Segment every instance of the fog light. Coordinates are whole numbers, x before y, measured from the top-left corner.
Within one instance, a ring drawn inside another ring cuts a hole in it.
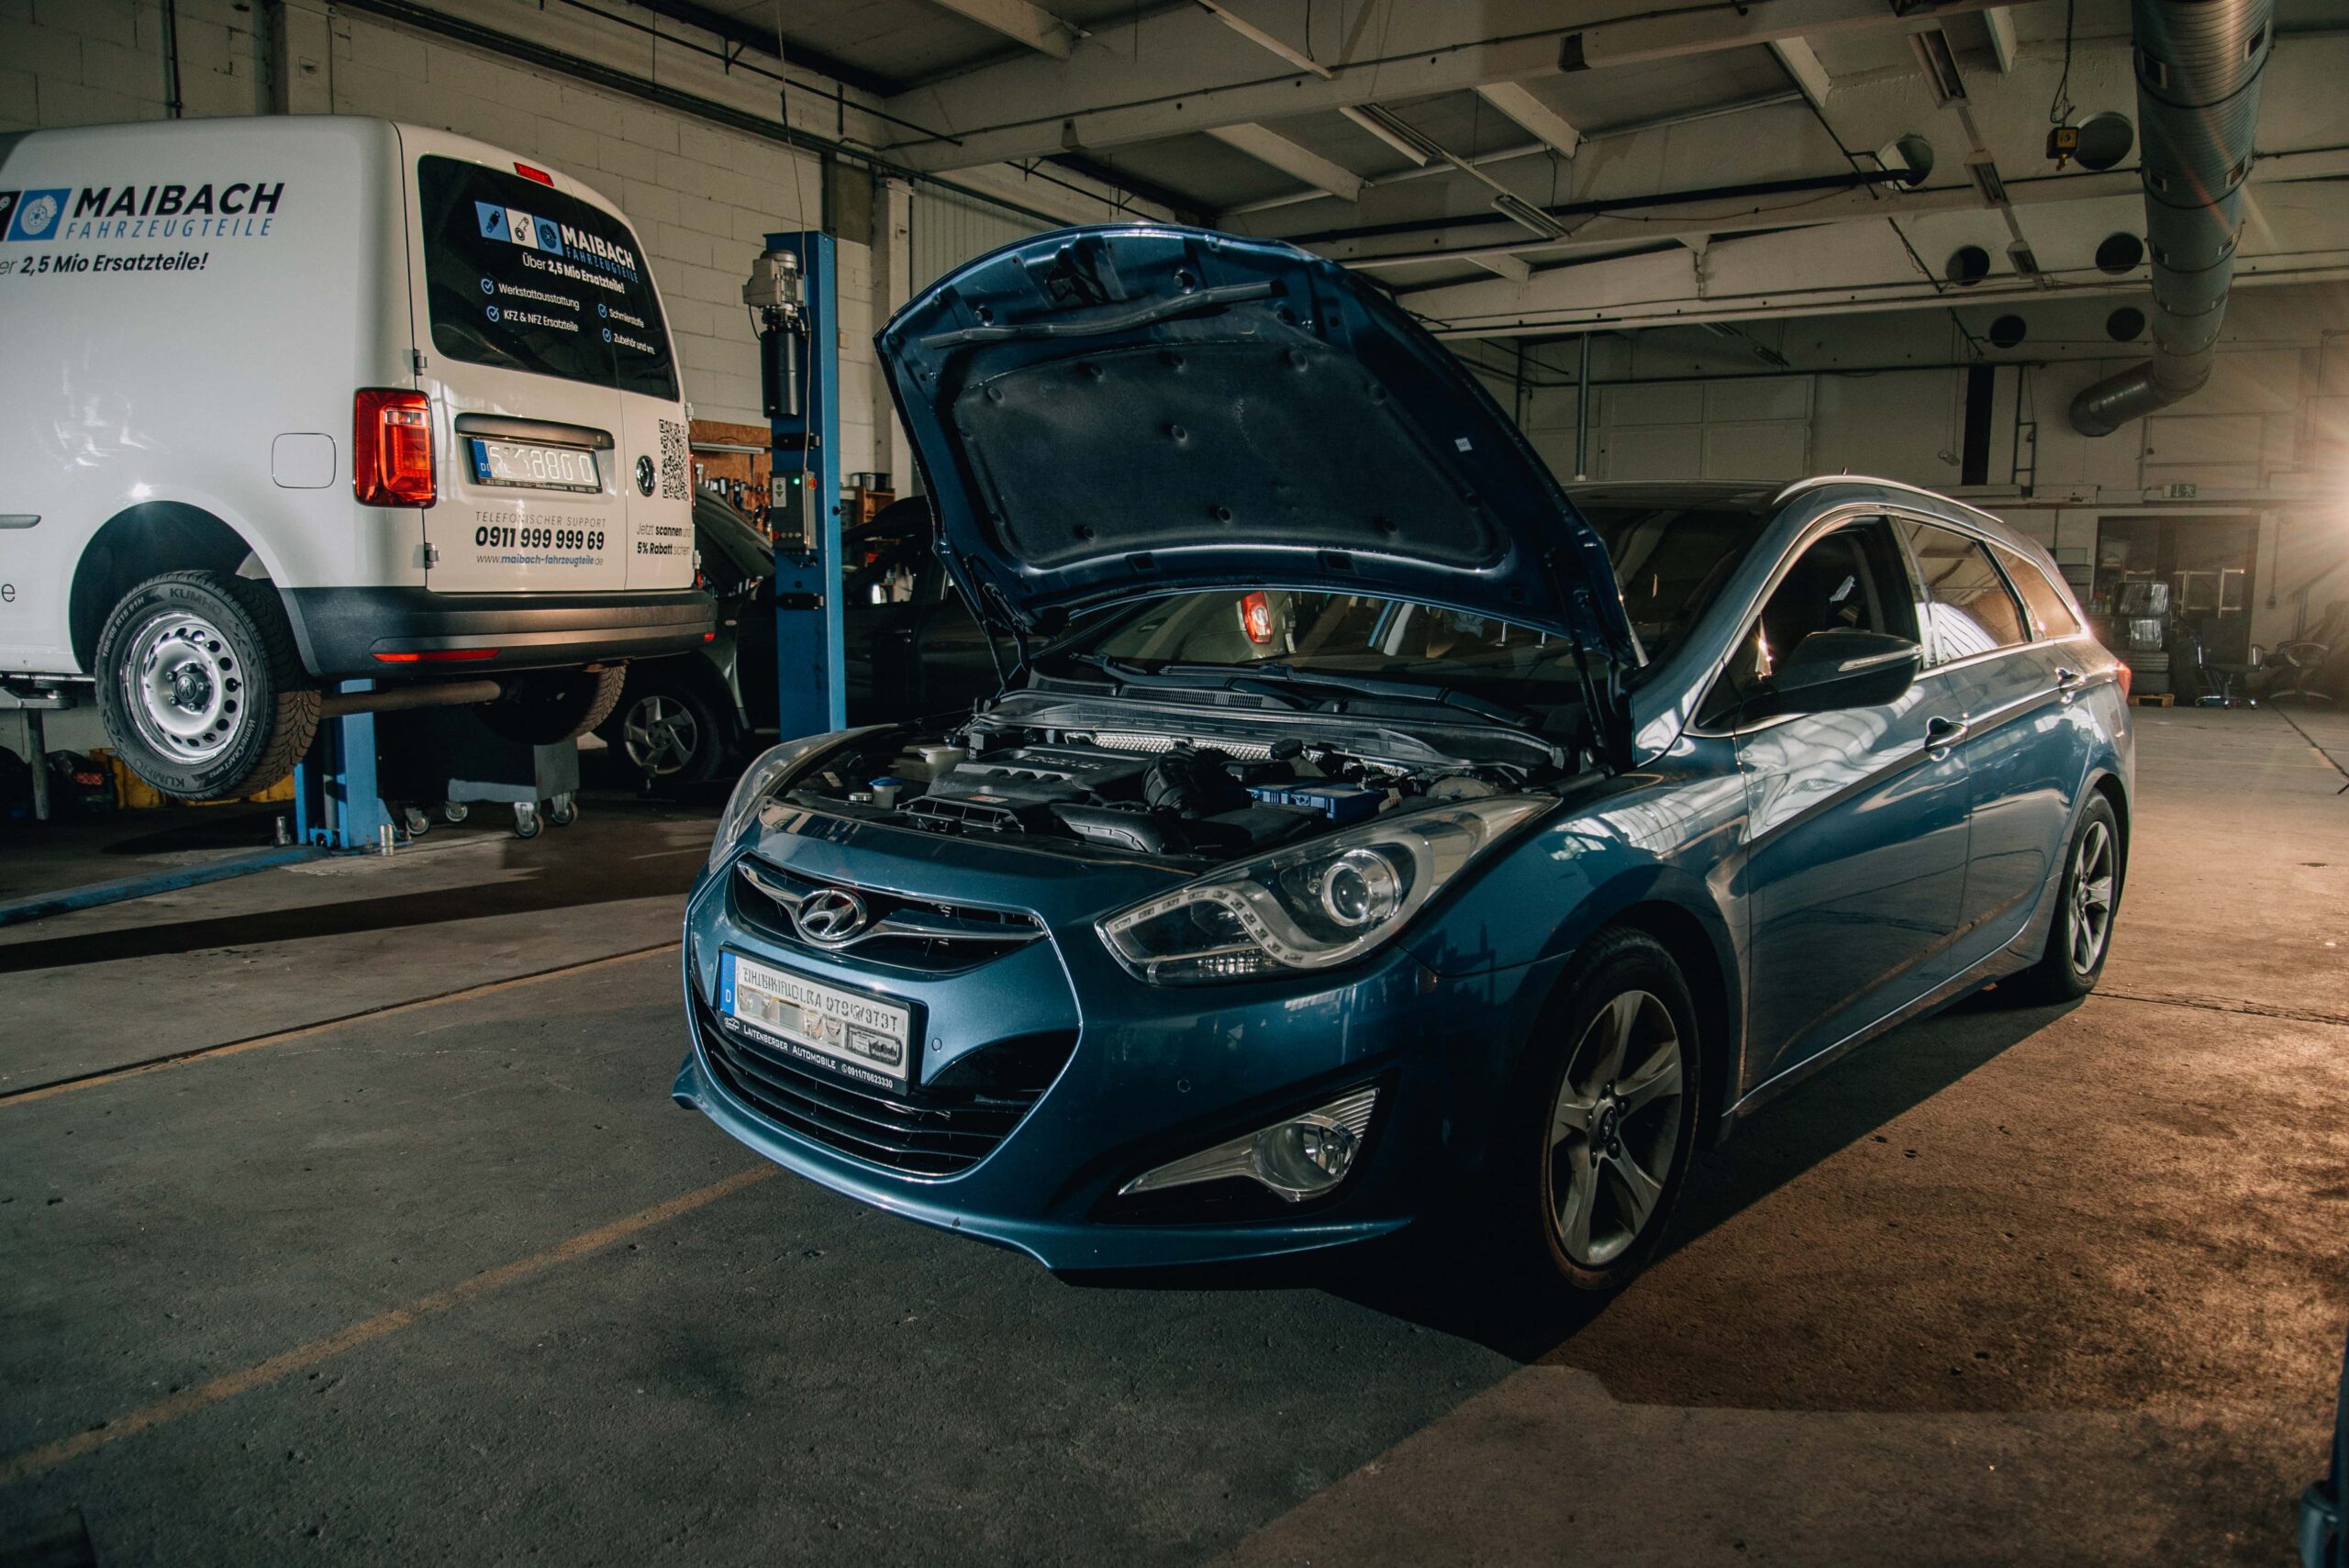
[[[1321,1106],[1145,1173],[1119,1188],[1119,1196],[1230,1178],[1251,1179],[1288,1202],[1297,1202],[1330,1192],[1346,1177],[1359,1155],[1378,1090],[1373,1087],[1357,1090]]]

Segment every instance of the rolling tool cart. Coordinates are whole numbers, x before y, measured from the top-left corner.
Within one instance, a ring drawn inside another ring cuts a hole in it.
[[[514,834],[525,840],[537,837],[547,822],[562,828],[576,820],[580,772],[576,738],[538,742],[499,732],[466,707],[445,707],[384,715],[379,717],[379,777],[386,799],[440,803],[445,818],[452,822],[465,820],[473,803],[505,804],[512,809]],[[420,830],[421,811],[410,808],[409,832]]]

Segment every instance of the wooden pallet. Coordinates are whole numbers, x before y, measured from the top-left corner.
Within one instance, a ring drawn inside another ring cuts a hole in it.
[[[2174,705],[2175,694],[2169,693],[2138,694],[2132,696],[2132,703],[2135,706],[2167,708]]]

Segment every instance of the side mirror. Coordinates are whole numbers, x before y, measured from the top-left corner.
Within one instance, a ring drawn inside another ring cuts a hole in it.
[[[1815,712],[1886,705],[1897,699],[1910,687],[1922,665],[1923,651],[1919,643],[1890,634],[1852,629],[1829,629],[1808,634],[1777,665],[1767,687],[1776,711],[1787,713]]]

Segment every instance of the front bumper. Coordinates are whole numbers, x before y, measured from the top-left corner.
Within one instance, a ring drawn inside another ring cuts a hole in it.
[[[1009,955],[951,976],[885,974],[772,936],[747,914],[730,864],[697,887],[687,910],[684,983],[692,1044],[672,1094],[768,1159],[875,1207],[1026,1252],[1054,1271],[1116,1270],[1256,1259],[1356,1242],[1397,1232],[1458,1190],[1477,1168],[1502,1077],[1549,984],[1548,966],[1441,977],[1396,948],[1338,974],[1208,988],[1152,988],[1130,978],[1092,933],[1089,917],[1068,921],[1039,909],[1051,934]],[[919,1175],[859,1156],[755,1103],[757,1084],[733,1072],[741,1042],[713,1040],[718,957],[727,949],[839,985],[882,993],[916,1011],[918,1084],[996,1042],[1067,1032],[1074,1040],[1064,1068],[989,1153],[953,1174]],[[1257,1202],[1241,1219],[1192,1217],[1180,1203],[1146,1209],[1115,1195],[1137,1173],[1375,1082],[1381,1095],[1364,1153],[1343,1184],[1326,1198],[1293,1207]],[[792,868],[862,886],[906,886],[910,865],[889,854],[799,841]],[[941,843],[929,836],[866,828],[854,840],[899,839],[937,886]],[[987,878],[956,876],[959,897],[1006,903]],[[1069,900],[1079,877],[1065,867],[1030,890]]]
[[[434,673],[563,667],[610,660],[650,658],[702,647],[716,626],[716,607],[709,595],[697,590],[520,595],[452,594],[409,587],[289,589],[281,594],[306,670],[319,679],[338,679],[417,673],[418,664],[384,662],[376,655],[495,649],[495,656],[421,666]]]

